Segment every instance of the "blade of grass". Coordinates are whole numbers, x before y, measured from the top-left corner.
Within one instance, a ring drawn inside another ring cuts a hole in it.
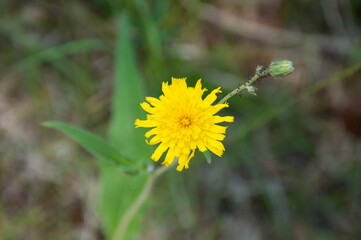
[[[66,59],[58,59],[51,62],[52,65],[70,79],[72,79],[72,82],[77,84],[79,89],[83,90],[84,91],[88,94],[92,92],[94,86],[95,80],[91,75],[91,74],[86,71],[75,62],[69,59],[65,60]],[[73,86],[74,88],[74,83]]]
[[[142,24],[144,25],[144,29],[147,41],[148,49],[154,57],[159,58],[161,54],[161,46],[160,35],[157,28],[156,23],[154,20],[149,7],[147,1],[139,0],[135,0],[132,2],[136,5],[135,6],[139,12],[139,16],[141,16]]]
[[[25,86],[33,96],[37,96],[42,87],[40,80],[41,79],[40,75],[41,76],[39,69],[35,68],[30,68],[27,73],[25,77],[24,75],[24,84]]]
[[[26,70],[30,67],[33,67],[46,62],[52,61],[60,58],[64,58],[66,56],[71,54],[91,52],[94,51],[102,50],[107,48],[107,46],[103,40],[97,39],[81,39],[83,40],[78,40],[71,42],[67,42],[67,43],[43,50],[30,56],[25,58],[17,63],[13,66],[13,70],[20,71]]]
[[[162,57],[161,50],[162,52],[161,44],[161,40],[160,33],[158,30],[157,25],[151,12],[151,10],[147,1],[139,0],[135,0],[131,2],[133,3],[138,12],[137,16],[140,16],[141,25],[145,40],[147,52],[148,52],[147,61],[147,71],[148,75],[152,77],[152,79],[157,79],[161,74],[161,55]]]

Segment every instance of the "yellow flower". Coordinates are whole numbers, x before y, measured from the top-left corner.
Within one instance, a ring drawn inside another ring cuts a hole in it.
[[[147,144],[153,145],[160,143],[151,157],[154,161],[158,161],[164,152],[168,150],[165,160],[162,164],[168,165],[172,163],[174,159],[178,160],[178,165],[177,170],[182,171],[184,167],[188,168],[189,160],[193,157],[196,148],[203,152],[208,149],[218,156],[222,155],[225,149],[221,142],[225,137],[226,127],[217,125],[217,123],[224,122],[233,122],[234,118],[231,116],[222,117],[215,114],[222,109],[229,106],[226,104],[211,105],[217,98],[216,94],[220,92],[220,88],[215,89],[203,100],[202,95],[207,89],[202,89],[201,80],[198,81],[195,87],[187,87],[186,78],[172,78],[172,84],[168,86],[168,82],[162,84],[163,95],[158,98],[146,97],[146,102],[140,104],[143,109],[149,113],[146,120],[141,120],[137,119],[135,122],[136,127],[154,128],[145,134],[146,139],[154,135],[154,136]]]

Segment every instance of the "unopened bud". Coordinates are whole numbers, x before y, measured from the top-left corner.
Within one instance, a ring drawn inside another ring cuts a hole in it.
[[[276,60],[272,61],[269,67],[269,72],[271,75],[272,76],[277,78],[284,77],[291,74],[294,71],[293,62],[288,60]]]

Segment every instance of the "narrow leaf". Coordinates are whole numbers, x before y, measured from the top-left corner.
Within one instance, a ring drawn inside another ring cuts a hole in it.
[[[75,54],[84,53],[101,50],[105,49],[107,46],[103,40],[97,39],[82,39],[71,42],[68,42],[64,44],[54,47],[46,49],[34,54],[27,57],[23,59],[14,65],[13,68],[19,71],[28,69],[30,67],[35,67],[45,62],[49,62],[54,60],[63,58],[71,54]]]
[[[59,122],[45,122],[41,125],[48,127],[56,129],[61,131],[66,134],[77,142],[85,149],[99,159],[102,160],[114,163],[122,169],[127,171],[134,170],[138,167],[137,165],[126,157],[117,149],[113,146],[108,143],[101,138],[87,131],[74,126]]]
[[[109,139],[114,145],[119,146],[130,155],[139,161],[149,161],[151,149],[145,142],[144,135],[145,131],[139,129],[135,129],[134,121],[138,118],[145,118],[145,112],[141,109],[140,104],[146,98],[142,90],[141,80],[139,74],[139,70],[136,63],[131,39],[130,28],[131,24],[128,16],[124,13],[119,19],[117,45],[115,57],[115,73],[114,94],[112,106],[112,115],[109,128]]]
[[[118,29],[115,54],[115,74],[114,93],[112,105],[112,114],[109,129],[109,139],[112,144],[120,148],[139,163],[150,163],[151,149],[145,142],[144,135],[145,131],[139,129],[135,129],[134,122],[137,118],[144,119],[145,115],[140,106],[140,102],[144,101],[145,96],[142,90],[138,67],[135,60],[130,31],[131,25],[130,20],[126,12],[123,12],[118,19]],[[106,237],[111,238],[126,210],[129,209],[141,191],[149,175],[137,175],[133,176],[127,175],[117,170],[106,164],[99,163],[100,177],[102,190],[99,208],[104,224]],[[131,222],[126,233],[125,239],[130,239],[139,233],[140,223],[142,215],[146,209],[142,208]]]

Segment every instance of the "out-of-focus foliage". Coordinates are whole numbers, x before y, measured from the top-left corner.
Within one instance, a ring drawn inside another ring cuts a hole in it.
[[[231,98],[229,111],[221,114],[235,116],[235,121],[227,131],[225,156],[221,159],[214,156],[209,165],[202,154],[197,153],[190,169],[180,174],[173,170],[159,180],[154,190],[153,199],[143,218],[138,217],[135,222],[140,227],[135,238],[142,239],[353,239],[361,238],[360,184],[361,179],[360,108],[361,73],[357,72],[341,81],[327,82],[322,90],[315,92],[313,87],[330,76],[360,62],[360,0],[294,1],[279,0],[275,1],[174,1],[168,0],[134,1],[90,0],[86,1],[8,0],[0,2],[0,239],[103,239],[114,230],[115,220],[130,201],[125,192],[137,192],[144,179],[130,184],[127,176],[117,174],[114,168],[98,172],[95,159],[64,135],[40,126],[43,121],[56,120],[83,127],[107,139],[108,122],[127,117],[127,124],[140,108],[132,105],[134,115],[122,115],[117,106],[129,93],[121,81],[125,71],[131,72],[126,83],[134,84],[134,78],[141,79],[147,96],[159,97],[162,81],[170,81],[170,77],[187,77],[191,86],[201,77],[209,90],[221,85],[225,94],[253,75],[256,65],[268,66],[273,59],[291,59],[294,63],[295,73],[283,79],[265,79],[256,84],[259,89],[257,97],[246,94],[240,98]],[[130,16],[127,37],[135,53],[136,70],[120,64],[122,56],[131,47],[121,42],[124,21],[118,17],[124,11]],[[130,132],[117,135],[115,130],[110,132],[113,145],[128,144],[122,140],[134,133],[142,135],[142,131],[128,128]],[[140,142],[136,152],[145,161],[150,161],[145,143]],[[101,213],[107,213],[106,227],[101,223]],[[99,206],[99,197],[106,193],[108,203],[102,202]],[[120,101],[111,106],[114,91],[120,94],[114,97]],[[142,97],[138,91],[132,101]],[[110,206],[115,206],[120,200],[117,210]]]
[[[139,164],[143,164],[150,154],[151,150],[148,145],[143,144],[143,138],[144,132],[138,131],[134,128],[134,123],[135,119],[141,117],[142,113],[139,104],[144,94],[141,87],[141,82],[135,60],[132,46],[129,35],[131,25],[127,14],[124,12],[118,16],[118,27],[117,46],[115,54],[115,78],[112,114],[109,126],[109,140],[116,146],[123,150]],[[100,163],[100,178],[102,189],[100,209],[106,234],[110,239],[117,227],[119,221],[140,193],[148,177],[146,174],[133,175],[129,175],[116,169],[112,165]],[[141,217],[145,211],[140,211],[127,229],[129,236],[138,235]]]

